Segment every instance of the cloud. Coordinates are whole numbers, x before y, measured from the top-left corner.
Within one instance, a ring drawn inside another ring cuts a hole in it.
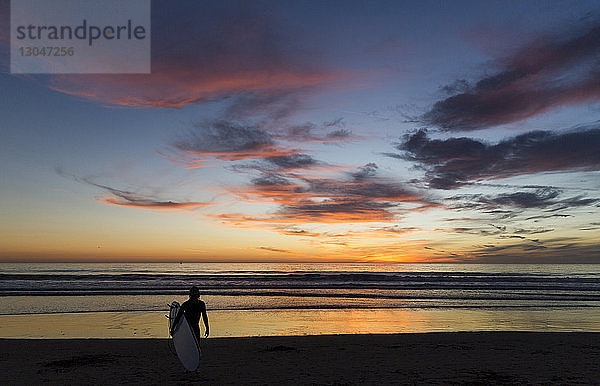
[[[288,26],[275,21],[272,10],[261,9],[260,3],[226,4],[190,1],[186,2],[159,2],[153,5],[152,30],[152,74],[90,74],[80,75],[72,74],[38,78],[46,79],[50,88],[60,92],[113,105],[140,107],[180,108],[190,104],[227,99],[232,103],[226,110],[226,117],[240,118],[248,115],[250,111],[267,115],[273,118],[284,116],[294,109],[307,92],[345,77],[342,71],[321,68],[305,58],[318,53],[305,51],[298,33],[293,40]]]
[[[534,192],[521,192],[501,194],[491,198],[480,198],[480,202],[494,206],[511,206],[519,208],[543,208],[556,203],[552,200],[559,196],[559,191],[548,189],[541,189]]]
[[[337,240],[342,239],[344,244],[350,244],[359,239],[369,239],[376,238],[381,240],[385,238],[396,240],[402,236],[424,231],[416,227],[401,227],[398,225],[383,227],[353,227],[353,230],[335,231],[321,231],[307,230],[296,225],[288,225],[275,228],[278,233],[291,236],[296,236],[312,238],[319,238],[315,242],[320,244],[323,240],[332,239]]]
[[[165,200],[149,195],[145,195],[130,191],[118,189],[93,182],[91,180],[66,173],[61,169],[57,167],[56,171],[59,175],[70,178],[78,182],[93,186],[100,189],[109,195],[98,199],[99,202],[110,205],[118,206],[156,210],[194,210],[206,206],[213,205],[213,203],[189,201],[179,201]]]
[[[98,199],[99,202],[111,205],[145,209],[162,210],[192,210],[213,204],[210,203],[189,201],[180,202],[172,201],[166,201],[155,198],[137,194],[133,192],[120,190],[106,186],[93,183],[89,183],[110,193],[111,196]]]
[[[377,176],[377,165],[372,162],[354,171],[346,173],[346,178],[339,179],[310,177],[287,173],[263,171],[260,176],[252,179],[249,186],[239,188],[234,192],[247,201],[256,200],[260,202],[269,201],[279,205],[279,209],[269,217],[260,219],[260,221],[269,221],[275,223],[346,223],[387,222],[392,221],[400,212],[412,210],[424,210],[439,205],[420,194],[385,178]],[[411,207],[401,207],[406,204]]]
[[[422,229],[415,227],[401,227],[397,225],[394,225],[394,226],[379,228],[374,231],[384,233],[389,233],[394,235],[403,234],[407,234],[419,231]]]
[[[537,247],[541,247],[542,242],[538,239],[531,239],[523,235],[527,235],[540,234],[554,231],[554,229],[540,228],[527,229],[521,228],[510,229],[506,226],[498,226],[493,224],[489,224],[493,229],[482,227],[458,227],[447,229],[440,229],[441,231],[453,233],[469,234],[487,237],[496,237],[498,240],[503,239],[518,239],[527,242],[537,244]]]
[[[448,205],[447,207],[454,210],[461,209],[472,209],[491,214],[499,213],[504,217],[511,217],[517,214],[521,214],[527,209],[545,209],[544,213],[546,214],[572,208],[588,206],[598,203],[600,199],[595,198],[569,197],[571,198],[558,199],[560,192],[552,189],[538,189],[532,192],[522,192],[506,193],[495,195],[472,194],[452,197],[447,199]],[[497,228],[503,230],[500,226],[492,225]],[[505,209],[497,213],[496,209]]]
[[[442,88],[453,95],[435,103],[432,108],[421,117],[421,122],[438,127],[446,131],[470,131],[518,121],[531,117],[560,106],[598,100],[600,96],[600,25],[576,36],[540,39],[522,48],[511,56],[495,63],[501,68],[495,74],[481,78],[472,86],[462,79]]]
[[[544,233],[551,232],[555,230],[554,228],[538,228],[528,229],[518,228],[513,231],[514,233],[521,234],[539,234]]]
[[[452,189],[478,181],[551,171],[600,171],[600,124],[596,123],[592,125],[577,128],[571,131],[559,133],[548,131],[534,131],[506,139],[494,144],[489,144],[482,141],[466,137],[443,139],[431,139],[424,130],[405,136],[404,141],[396,146],[404,153],[386,155],[415,162],[426,171],[426,179],[430,187],[438,189]]]
[[[192,210],[213,204],[208,203],[187,201],[188,202],[162,201],[158,200],[155,198],[149,198],[145,196],[139,196],[132,192],[122,191],[111,188],[105,187],[106,190],[109,190],[113,197],[108,197],[100,198],[98,201],[105,204],[135,208],[159,210]]]
[[[262,246],[257,248],[257,249],[263,250],[271,252],[282,253],[292,253],[291,251],[282,249],[275,248]]]
[[[266,157],[264,160],[278,169],[283,170],[287,170],[300,168],[304,168],[314,166],[319,164],[319,162],[309,155],[301,153],[293,153],[291,154]]]
[[[484,236],[488,236],[500,234],[506,231],[496,228],[497,229],[492,229],[469,227],[455,227],[450,229],[442,230],[446,232],[456,233],[471,234]]]
[[[493,228],[479,226],[469,227],[458,227],[446,229],[439,229],[440,231],[452,233],[468,234],[486,237],[494,237],[498,240],[507,239],[518,239],[528,243],[533,243],[537,245],[537,248],[542,247],[542,242],[538,239],[531,239],[523,235],[527,235],[541,234],[554,231],[554,228],[533,228],[527,229],[521,228],[507,229],[507,226],[499,226],[492,224],[488,224]],[[494,249],[497,246],[490,244]]]
[[[198,124],[184,136],[173,142],[172,146],[177,155],[163,155],[176,162],[181,162],[192,168],[209,165],[212,160],[236,161],[243,160],[260,160],[259,164],[243,165],[235,165],[236,169],[252,169],[263,170],[307,168],[324,165],[308,154],[304,153],[298,146],[309,142],[342,142],[353,138],[349,131],[339,134],[318,134],[314,125],[310,124],[287,127],[278,131],[265,130],[262,126],[228,120],[216,120]]]
[[[387,222],[394,218],[394,214],[388,210],[396,205],[390,202],[377,202],[352,198],[345,201],[338,199],[328,199],[320,202],[316,202],[312,200],[301,201],[296,203],[290,203],[286,205],[279,211],[279,215],[287,219],[292,219],[298,222],[346,223],[371,222]]]
[[[293,225],[292,226],[282,227],[277,229],[278,232],[285,235],[298,236],[318,238],[321,238],[326,235],[320,232],[314,232],[303,229]]]
[[[347,142],[359,138],[346,128],[340,128],[326,133],[322,133],[323,130],[328,130],[332,128],[332,122],[325,122],[320,130],[315,124],[309,123],[298,125],[293,125],[286,127],[275,134],[278,139],[298,143],[320,143]]]
[[[597,243],[589,244],[577,238],[566,238],[562,239],[553,239],[545,240],[543,246],[539,242],[531,241],[519,241],[518,243],[497,245],[484,245],[467,252],[463,254],[469,256],[466,260],[490,263],[521,263],[526,262],[531,263],[535,262],[546,263],[596,263],[600,255],[600,248]]]
[[[344,126],[345,125],[343,117],[339,117],[331,121],[324,122],[324,126],[327,127],[333,128],[337,127],[340,128]]]
[[[189,132],[187,136],[174,142],[173,146],[180,155],[171,158],[186,163],[191,167],[201,167],[208,161],[216,159],[229,161],[264,158],[273,160],[272,162],[282,161],[284,157],[290,157],[298,152],[294,149],[284,148],[276,143],[273,135],[257,126],[249,125],[241,125],[234,122],[221,120],[202,124],[198,124],[193,131]]]

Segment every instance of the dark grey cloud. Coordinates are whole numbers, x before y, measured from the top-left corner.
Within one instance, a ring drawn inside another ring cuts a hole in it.
[[[559,191],[547,189],[542,189],[534,192],[521,192],[502,194],[490,199],[487,199],[482,197],[480,202],[498,206],[511,206],[521,208],[544,208],[555,203],[554,199],[559,196]]]
[[[421,123],[435,126],[447,131],[466,131],[482,129],[525,119],[559,106],[597,100],[600,98],[600,25],[577,35],[565,33],[553,38],[540,39],[524,47],[509,57],[494,63],[501,69],[492,75],[481,78],[473,86],[464,80],[459,80],[443,87],[444,92],[454,94],[435,103],[432,108],[421,117]]]
[[[369,163],[348,174],[348,179],[339,179],[313,178],[303,180],[307,185],[309,191],[316,195],[326,195],[330,197],[339,197],[343,199],[350,197],[361,199],[377,199],[393,201],[397,199],[401,201],[418,201],[419,194],[403,185],[377,176],[378,166],[374,163]]]
[[[494,237],[498,239],[516,239],[521,240],[524,242],[531,243],[537,248],[541,246],[542,242],[538,239],[532,239],[526,236],[537,234],[540,234],[555,231],[551,228],[536,228],[526,229],[522,228],[510,229],[506,226],[500,226],[492,224],[488,224],[493,228],[479,227],[458,227],[446,229],[439,229],[442,231],[456,233],[470,234],[487,237]],[[495,248],[495,245],[491,245],[492,248]]]
[[[255,152],[261,153],[275,145],[272,135],[256,126],[246,126],[229,121],[222,120],[212,122],[199,124],[186,137],[175,142],[174,146],[179,150],[199,155],[204,154],[222,154],[224,157],[247,154],[251,154]]]
[[[253,185],[258,187],[262,187],[269,186],[267,187],[277,186],[281,186],[285,189],[293,183],[284,174],[271,172],[266,172],[257,177],[252,179],[251,181]]]
[[[460,257],[460,254],[455,253],[447,250],[443,250],[441,249],[428,246],[425,246],[424,249],[430,250],[435,252],[441,254],[448,256],[455,257]]]
[[[306,154],[300,153],[291,153],[293,154],[285,155],[273,156],[264,158],[263,160],[279,169],[284,169],[288,170],[292,169],[301,168],[312,167],[321,163],[315,159],[311,156]]]
[[[524,213],[524,210],[531,209],[539,209],[544,210],[543,215],[547,216],[555,212],[573,208],[590,206],[600,202],[599,198],[590,198],[572,197],[560,199],[561,192],[551,189],[539,189],[529,192],[523,192],[505,193],[494,195],[475,194],[455,196],[447,199],[447,207],[456,210],[466,209],[482,211],[482,213],[495,214],[499,214],[503,217],[512,217],[517,214]],[[498,229],[505,230],[504,226],[489,224]]]
[[[573,216],[569,214],[559,213],[552,213],[550,214],[544,213],[534,216],[530,216],[524,219],[524,220],[528,221],[529,220],[534,220],[534,222],[536,222],[543,219],[558,218],[566,218],[571,217]]]
[[[488,236],[500,234],[504,232],[503,230],[486,228],[472,227],[455,227],[447,230],[446,231],[454,233],[475,234],[475,235]]]
[[[260,176],[251,180],[251,185],[248,190],[240,193],[245,194],[252,194],[273,201],[281,205],[273,219],[280,219],[313,222],[359,222],[390,221],[396,216],[402,204],[410,203],[422,210],[437,204],[414,191],[400,184],[377,175],[377,165],[372,162],[352,172],[348,172],[345,178],[336,179],[302,176],[291,173],[263,171]]]
[[[326,132],[324,131],[331,129],[330,123],[325,123],[322,128],[312,123],[304,123],[306,124],[292,125],[285,127],[275,134],[278,139],[283,140],[302,143],[319,143],[342,142],[346,142],[356,138],[351,131],[345,128],[341,128]]]
[[[359,168],[357,171],[350,173],[350,174],[355,181],[360,181],[368,179],[374,177],[377,173],[378,166],[374,163],[369,163],[364,166]]]
[[[388,210],[396,205],[390,202],[381,202],[365,200],[351,199],[347,201],[343,201],[339,199],[328,199],[323,201],[302,200],[296,203],[286,205],[280,209],[279,214],[287,218],[292,218],[298,221],[329,222],[368,222],[379,221],[386,222],[391,220],[395,215]]]
[[[292,253],[291,251],[283,249],[268,247],[262,246],[257,248],[257,249],[264,250],[271,252],[282,253]]]
[[[508,239],[512,238],[515,239],[527,240],[528,239],[524,236],[518,235],[500,235],[499,237],[501,238]]]
[[[330,121],[325,122],[322,124],[326,127],[331,128],[338,127],[342,127],[345,125],[343,116]]]
[[[545,263],[596,263],[600,257],[600,247],[598,243],[588,244],[577,238],[566,238],[562,239],[554,239],[544,240],[543,244],[538,242],[519,240],[517,243],[498,245],[487,244],[470,251],[469,255],[479,262],[496,263],[521,263],[526,262],[530,263],[538,261]]]
[[[335,139],[345,139],[350,138],[352,137],[352,133],[350,130],[346,129],[338,129],[327,133],[326,138],[330,140]]]
[[[299,146],[309,142],[342,142],[351,137],[350,132],[340,133],[332,137],[327,134],[318,134],[315,125],[309,123],[304,125],[289,126],[278,130],[267,130],[263,126],[228,120],[216,120],[198,124],[185,135],[174,141],[172,145],[176,152],[176,156],[166,155],[167,157],[179,162],[189,163],[193,167],[199,167],[213,159],[233,161],[248,160],[255,161],[254,163],[237,165],[231,167],[236,170],[252,169],[261,170],[279,171],[318,166],[324,164],[303,151]]]
[[[591,206],[599,203],[600,201],[599,199],[592,198],[588,198],[581,195],[577,196],[566,199],[560,201],[556,207],[551,210],[553,211],[557,211],[568,208],[575,207]]]
[[[404,153],[387,155],[415,162],[426,171],[426,179],[430,187],[440,189],[452,189],[478,181],[551,171],[595,171],[600,170],[600,124],[595,124],[560,133],[548,131],[534,131],[506,139],[494,144],[489,144],[479,140],[468,138],[431,139],[425,130],[420,130],[414,134],[405,136],[403,142],[397,145],[397,149]]]

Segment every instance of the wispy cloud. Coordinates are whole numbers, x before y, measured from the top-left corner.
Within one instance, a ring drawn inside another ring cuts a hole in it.
[[[470,131],[518,121],[534,116],[556,107],[600,99],[600,63],[598,59],[600,52],[600,25],[577,35],[541,38],[527,45],[512,55],[495,63],[501,69],[492,75],[481,78],[473,86],[465,80],[457,81],[445,87],[446,91],[454,95],[435,103],[432,108],[421,117],[421,122],[448,131]]]
[[[105,185],[96,183],[87,178],[80,177],[66,173],[61,169],[57,167],[56,172],[60,175],[97,188],[106,193],[107,195],[98,198],[98,202],[106,204],[125,207],[158,210],[194,210],[203,207],[214,205],[214,203],[206,202],[165,200],[154,196],[127,190],[118,189]]]
[[[126,207],[159,210],[192,210],[211,205],[214,205],[211,203],[187,201],[183,202],[169,201],[162,201],[144,196],[140,196],[132,192],[122,191],[116,189],[105,187],[114,197],[107,197],[99,198],[98,201],[106,204]]]
[[[263,250],[270,252],[281,253],[285,253],[287,254],[292,253],[291,251],[283,249],[269,247],[261,246],[256,249]]]

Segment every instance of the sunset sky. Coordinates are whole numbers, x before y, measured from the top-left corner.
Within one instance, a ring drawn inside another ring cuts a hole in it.
[[[148,75],[13,75],[9,73],[9,1],[0,1],[0,259],[4,261],[71,260],[216,261],[298,261],[600,263],[600,4],[596,1],[409,1],[252,2],[157,1],[152,3],[152,73]]]

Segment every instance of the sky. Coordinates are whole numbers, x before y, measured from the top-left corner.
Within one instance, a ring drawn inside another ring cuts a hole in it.
[[[151,74],[9,74],[9,2],[0,1],[0,261],[271,261],[533,263],[600,263],[600,6],[597,1],[302,1],[242,2],[153,1],[151,15]]]

